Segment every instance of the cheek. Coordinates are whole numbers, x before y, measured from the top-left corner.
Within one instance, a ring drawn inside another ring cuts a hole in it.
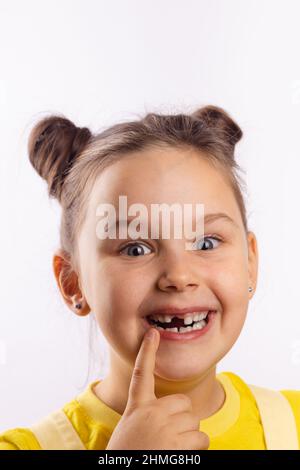
[[[238,302],[244,298],[248,288],[248,276],[247,263],[243,254],[238,251],[232,251],[230,255],[225,258],[211,267],[210,272],[210,278],[213,279],[214,285],[225,299]]]
[[[150,279],[140,270],[130,267],[115,269],[111,262],[109,268],[101,270],[101,276],[98,271],[96,282],[97,288],[93,290],[94,304],[94,312],[99,326],[107,341],[114,350],[121,356],[128,359],[130,362],[134,361],[137,353],[136,348],[137,339],[142,332],[141,325],[137,320],[141,315],[141,310],[144,306],[144,300],[149,295],[149,291],[153,279]]]
[[[241,270],[237,271],[226,269],[226,271],[220,272],[216,275],[214,280],[215,286],[225,302],[229,302],[233,305],[234,304],[238,304],[245,299],[245,294],[247,291],[247,273],[241,272]]]
[[[238,260],[231,259],[230,263],[226,263],[226,268],[221,268],[221,265],[213,274],[213,291],[218,298],[222,307],[222,327],[227,333],[231,335],[240,330],[245,320],[248,307],[249,298],[248,291],[248,275],[246,266],[240,259]]]
[[[152,282],[148,273],[136,268],[127,266],[122,267],[113,265],[111,262],[99,270],[96,276],[96,284],[97,288],[93,290],[94,305],[97,312],[109,312],[109,318],[114,319],[114,316],[127,320],[131,318],[136,318],[143,302],[149,291]]]
[[[132,316],[136,316],[138,312],[137,312],[147,292],[143,283],[139,280],[133,279],[128,275],[127,278],[122,280],[119,284],[118,282],[109,285],[110,293],[109,295],[112,300],[112,304],[119,310],[119,314],[124,317],[129,318]]]

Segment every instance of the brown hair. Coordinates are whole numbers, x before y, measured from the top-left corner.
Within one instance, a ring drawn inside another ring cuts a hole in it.
[[[204,157],[224,173],[234,192],[241,214],[245,231],[248,232],[246,211],[241,187],[243,183],[236,170],[241,170],[234,158],[234,149],[236,144],[242,137],[242,130],[223,109],[213,106],[205,106],[190,114],[180,114],[168,115],[149,113],[140,119],[116,124],[93,136],[87,127],[79,128],[64,116],[54,115],[44,118],[35,125],[30,134],[28,143],[29,159],[35,169],[48,183],[48,195],[58,200],[62,208],[62,216],[60,230],[60,238],[61,248],[75,269],[80,272],[76,262],[76,235],[83,221],[88,197],[93,183],[101,170],[128,154],[148,148],[162,147],[191,148],[199,150]]]

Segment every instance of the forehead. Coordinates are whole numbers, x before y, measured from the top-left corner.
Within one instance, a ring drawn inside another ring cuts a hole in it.
[[[157,149],[145,150],[121,157],[121,159],[105,169],[96,179],[89,198],[87,219],[94,220],[97,206],[102,203],[111,203],[118,209],[119,195],[127,195],[128,206],[135,203],[143,204],[149,208],[151,204],[204,204],[204,213],[219,212],[225,212],[238,223],[242,223],[240,212],[232,189],[223,171],[217,169],[198,151],[190,149],[167,149]]]

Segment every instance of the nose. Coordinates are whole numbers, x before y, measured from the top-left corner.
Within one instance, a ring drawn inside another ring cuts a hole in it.
[[[172,259],[164,263],[164,267],[163,271],[158,280],[158,288],[163,291],[180,291],[193,290],[198,288],[199,282],[195,272],[192,269],[192,263],[190,259],[184,261],[183,257],[176,257],[173,253]]]

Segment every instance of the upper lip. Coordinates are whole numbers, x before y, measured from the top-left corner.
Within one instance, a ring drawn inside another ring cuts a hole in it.
[[[182,308],[177,307],[173,306],[167,306],[158,308],[153,310],[149,312],[146,316],[161,315],[175,315],[180,318],[180,317],[184,317],[189,314],[196,312],[210,311],[214,311],[218,310],[214,307],[210,306],[201,306],[197,305],[199,306],[194,306]]]

